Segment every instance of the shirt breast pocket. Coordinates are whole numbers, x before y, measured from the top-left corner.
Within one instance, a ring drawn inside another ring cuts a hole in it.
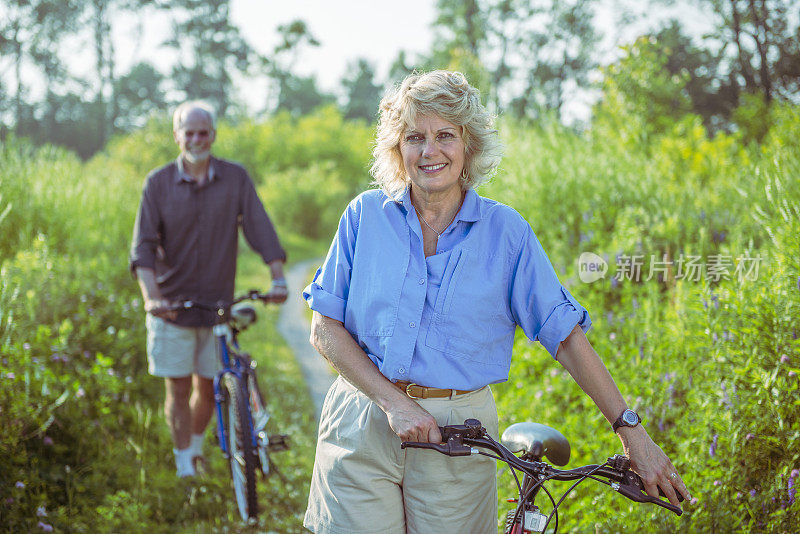
[[[433,316],[425,341],[427,346],[453,356],[486,364],[507,365],[508,357],[498,358],[498,354],[504,352],[509,339],[513,340],[515,324],[510,317],[508,309],[508,295],[506,267],[502,257],[488,253],[462,250],[451,255],[451,262],[456,262],[452,270],[448,264],[434,308]]]

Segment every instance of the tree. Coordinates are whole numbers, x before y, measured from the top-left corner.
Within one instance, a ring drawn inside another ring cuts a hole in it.
[[[150,114],[155,111],[164,109],[167,104],[165,94],[162,87],[165,81],[164,76],[149,63],[140,62],[131,68],[130,72],[115,81],[114,91],[118,113],[115,123],[115,127],[124,130],[130,130],[136,127],[143,126]]]
[[[305,114],[317,107],[335,101],[333,96],[320,91],[313,76],[304,77],[294,74],[293,70],[298,63],[303,49],[308,46],[314,47],[319,46],[319,42],[313,35],[305,22],[300,19],[296,19],[287,24],[279,25],[277,29],[281,39],[273,52],[269,68],[270,77],[276,82],[278,95],[276,109],[289,111],[293,115],[297,116]]]
[[[171,4],[165,7],[178,8],[180,14],[175,23],[174,36],[165,45],[175,48],[181,56],[179,63],[173,70],[172,77],[177,88],[189,99],[200,98],[210,101],[216,108],[220,115],[224,115],[232,100],[233,87],[232,76],[234,71],[246,72],[251,61],[255,62],[257,55],[241,35],[239,29],[231,23],[229,14],[230,8],[230,0],[172,0]]]
[[[523,73],[522,80],[526,88],[520,95],[511,102],[511,107],[517,116],[538,116],[542,110],[553,111],[560,119],[568,91],[588,85],[588,75],[597,65],[593,53],[599,38],[592,24],[593,16],[592,9],[594,0],[574,0],[566,1],[552,0],[542,5],[531,5],[524,16],[527,20],[538,22],[523,33],[519,44],[527,53],[519,53],[525,58],[520,69]]]
[[[797,102],[800,85],[800,22],[797,16],[796,2],[792,0],[699,0],[701,4],[710,8],[717,19],[716,31],[710,38],[720,43],[719,55],[728,60],[730,77],[739,91],[763,94],[767,103],[776,98]]]
[[[347,73],[341,82],[347,99],[344,109],[345,118],[352,119],[361,118],[370,122],[374,121],[378,110],[378,106],[382,95],[382,88],[374,82],[375,74],[373,66],[365,59],[361,58],[349,65]]]

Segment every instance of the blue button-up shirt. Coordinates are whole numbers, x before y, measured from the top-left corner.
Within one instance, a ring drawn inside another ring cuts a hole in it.
[[[511,208],[469,190],[454,221],[438,239],[437,254],[425,258],[421,226],[407,189],[402,199],[392,199],[379,190],[369,190],[356,197],[345,210],[325,262],[303,293],[311,309],[341,322],[385,377],[392,381],[405,380],[436,388],[473,389],[508,379],[515,328],[519,325],[531,340],[538,340],[555,357],[559,345],[578,323],[586,331],[592,325],[588,313],[560,283],[547,256],[526,220]]]

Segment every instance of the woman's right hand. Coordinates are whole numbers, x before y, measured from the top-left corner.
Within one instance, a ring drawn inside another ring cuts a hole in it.
[[[402,441],[441,443],[442,439],[437,422],[432,415],[406,396],[404,401],[393,406],[386,413],[390,427]]]

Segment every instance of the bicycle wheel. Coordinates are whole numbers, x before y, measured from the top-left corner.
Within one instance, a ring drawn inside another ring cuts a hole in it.
[[[257,453],[261,471],[265,477],[270,475],[270,470],[269,447],[270,441],[266,426],[269,419],[269,413],[265,406],[264,400],[257,382],[256,376],[254,371],[250,371],[246,373],[248,386],[250,408],[253,421],[253,425],[257,440]]]
[[[225,374],[223,381],[223,388],[225,397],[223,411],[229,456],[229,460],[235,496],[240,514],[243,520],[247,521],[257,516],[258,510],[256,488],[256,459],[252,443],[251,428],[247,413],[248,407],[248,402],[237,378],[231,374]]]

